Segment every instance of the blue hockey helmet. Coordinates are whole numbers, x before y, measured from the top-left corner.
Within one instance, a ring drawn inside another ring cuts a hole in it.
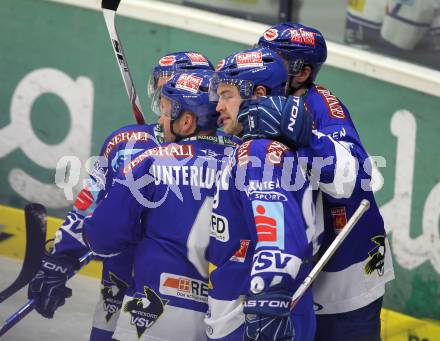
[[[210,100],[214,102],[218,100],[217,89],[220,83],[232,84],[237,86],[243,99],[250,99],[253,95],[255,87],[260,85],[265,87],[268,95],[284,95],[288,75],[284,60],[276,53],[266,48],[257,47],[241,51],[233,54],[220,61],[216,66],[216,70],[212,78],[210,86]]]
[[[192,51],[182,51],[167,54],[163,56],[153,68],[149,78],[147,91],[148,97],[151,97],[154,93],[157,87],[157,82],[160,77],[170,77],[176,73],[176,72],[196,70],[214,70],[213,64],[209,61],[207,57],[200,53]]]
[[[192,70],[194,71],[175,74],[161,89],[157,89],[153,98],[152,110],[159,115],[169,115],[172,121],[178,119],[183,112],[187,110],[195,114],[197,118],[197,126],[198,130],[205,131],[217,128],[218,113],[216,111],[216,104],[209,101],[209,96],[208,91],[209,85],[213,72],[208,70]],[[160,107],[160,97],[163,96],[171,101],[171,110],[166,113],[161,112]]]
[[[271,27],[265,31],[258,41],[258,45],[262,47],[267,47],[285,57],[289,62],[289,75],[295,75],[302,70],[303,66],[308,65],[313,69],[309,79],[310,83],[314,81],[322,65],[325,61],[327,57],[327,49],[325,40],[321,32],[316,29],[295,23],[281,23]]]

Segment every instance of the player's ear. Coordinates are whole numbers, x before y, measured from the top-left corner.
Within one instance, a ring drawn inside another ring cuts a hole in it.
[[[185,111],[182,115],[181,120],[181,130],[182,128],[181,134],[184,136],[192,134],[196,130],[197,122],[197,118],[195,114],[189,111]]]
[[[266,88],[264,86],[260,85],[259,85],[255,88],[254,92],[254,96],[257,97],[266,96],[267,94]]]

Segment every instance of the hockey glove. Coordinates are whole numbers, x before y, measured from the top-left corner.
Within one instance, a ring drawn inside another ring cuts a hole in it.
[[[35,309],[45,318],[52,318],[56,309],[64,304],[66,299],[72,295],[72,290],[65,285],[68,278],[68,274],[73,271],[79,269],[80,265],[78,260],[72,257],[64,256],[54,256],[46,254],[43,258],[41,267],[37,274],[31,281],[28,288],[28,298],[37,300]]]
[[[312,132],[312,116],[306,109],[303,101],[301,97],[291,96],[287,98],[280,96],[273,96],[269,97],[261,97],[255,100],[248,101],[244,101],[240,109],[238,117],[239,122],[243,124],[243,140],[259,138],[266,138],[278,140],[286,144],[293,149],[308,146]]]
[[[291,296],[285,291],[272,291],[258,294],[251,294],[247,296],[244,302],[244,307],[243,311],[245,315],[245,331],[244,340],[273,341],[289,341],[293,339],[294,335],[294,331],[291,316],[290,306]]]
[[[250,139],[263,138],[275,139],[281,134],[280,127],[282,112],[286,98],[284,97],[279,96],[275,97],[259,97],[258,99],[242,101],[239,113],[237,117],[238,121],[243,125],[243,135],[242,139],[245,141]]]

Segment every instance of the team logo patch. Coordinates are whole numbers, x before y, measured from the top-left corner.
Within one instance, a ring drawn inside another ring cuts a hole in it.
[[[262,53],[261,51],[257,51],[255,52],[250,52],[240,53],[236,55],[236,60],[237,66],[238,68],[249,67],[258,67],[263,66],[263,62]]]
[[[217,64],[215,68],[215,71],[217,71],[221,69],[225,64],[225,59],[221,59],[223,60],[220,60]]]
[[[247,253],[248,248],[250,243],[250,240],[240,240],[240,247],[234,254],[230,259],[232,261],[244,263]]]
[[[321,86],[317,85],[316,88],[317,92],[320,94],[324,101],[328,109],[329,116],[334,118],[345,119],[346,117],[340,102],[330,91],[325,88]]]
[[[331,213],[333,222],[333,226],[335,234],[339,234],[339,233],[347,223],[346,207],[335,207],[331,209]]]
[[[163,314],[165,305],[169,302],[169,300],[163,299],[153,290],[147,286],[144,286],[144,293],[135,293],[142,297],[136,297],[127,302],[124,306],[124,312],[127,312],[131,315],[130,324],[135,326],[138,336],[140,339],[146,329],[150,328],[159,318]]]
[[[278,36],[278,30],[273,28],[270,28],[264,32],[263,36],[267,41],[271,41],[276,39]]]
[[[209,65],[208,61],[202,54],[193,52],[188,52],[190,53],[186,53],[186,54],[191,61],[193,65],[204,65],[208,66]]]
[[[181,74],[177,80],[176,83],[176,88],[188,91],[193,93],[197,93],[201,84],[203,80],[203,78],[189,74]]]
[[[223,157],[223,154],[216,153],[215,151],[207,148],[208,149],[201,149],[200,152],[204,155],[200,155],[199,158],[203,158],[209,160],[216,160],[221,161],[220,158]]]
[[[185,299],[197,301],[198,302],[207,303],[208,299],[208,283],[198,280],[184,276],[167,273],[162,273],[160,277],[160,288],[159,290],[161,294],[172,296]]]
[[[279,202],[268,202],[256,200],[252,202],[254,218],[257,232],[258,240],[256,248],[263,246],[276,247],[282,250],[284,249],[284,211],[283,204]]]
[[[106,312],[105,320],[108,322],[115,313],[119,311],[122,305],[123,299],[128,286],[126,282],[120,279],[110,271],[109,276],[110,281],[105,281],[104,279],[101,289],[101,293],[103,300],[103,307]]]
[[[289,148],[280,142],[274,141],[267,145],[266,153],[266,157],[268,161],[275,165],[280,165],[284,154]]]
[[[384,262],[386,249],[385,246],[385,235],[378,235],[371,238],[371,241],[377,245],[374,248],[368,252],[370,257],[364,268],[367,275],[371,275],[375,269],[380,277],[384,274]]]
[[[162,66],[169,66],[173,65],[176,61],[176,57],[173,55],[163,56],[159,61],[159,65]]]
[[[315,46],[316,42],[315,41],[315,37],[316,33],[303,30],[304,29],[290,29],[290,33],[291,39],[290,37],[291,42],[304,45]]]
[[[94,202],[94,198],[92,194],[89,190],[88,188],[83,188],[79,193],[74,203],[74,207],[82,211],[86,211],[93,203]]]

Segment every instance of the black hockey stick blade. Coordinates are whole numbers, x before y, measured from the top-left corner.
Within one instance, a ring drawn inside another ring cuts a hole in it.
[[[42,258],[44,253],[46,236],[46,224],[47,220],[46,215],[46,210],[44,206],[36,203],[26,205],[25,210],[26,232],[26,247],[25,256],[21,270],[15,281],[7,288],[0,293],[0,303],[7,299],[29,283],[32,278],[34,277],[41,265]]]
[[[121,0],[102,0],[101,4],[101,8],[105,9],[114,10],[112,11],[117,11],[119,5]]]

